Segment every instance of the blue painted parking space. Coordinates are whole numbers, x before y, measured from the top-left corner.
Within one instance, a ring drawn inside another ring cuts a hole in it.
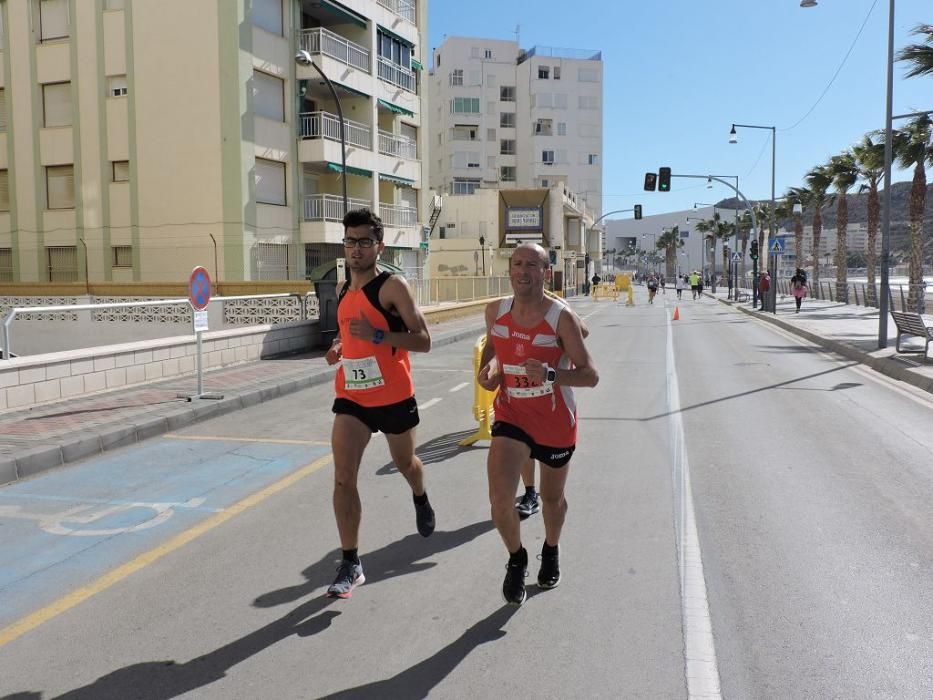
[[[79,468],[67,468],[0,488],[0,594],[0,628],[90,582],[110,570],[330,452],[328,447],[308,444],[162,438],[83,462]]]

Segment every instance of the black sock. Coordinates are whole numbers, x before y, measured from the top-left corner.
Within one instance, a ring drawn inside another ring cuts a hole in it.
[[[556,545],[554,546],[548,545],[546,540],[542,548],[542,557],[547,556],[554,556],[558,554],[558,546]]]
[[[359,564],[360,562],[358,555],[358,549],[353,549],[349,550],[342,550],[342,556],[344,560],[349,561],[355,564]]]
[[[536,493],[536,489],[534,485],[533,484],[525,487],[526,493],[531,495]]]
[[[428,503],[428,497],[426,491],[422,495],[418,496],[413,494],[413,500],[416,505],[424,505]]]
[[[510,553],[509,562],[510,564],[519,563],[523,566],[527,565],[527,552],[524,547],[520,546],[518,550],[514,553]]]

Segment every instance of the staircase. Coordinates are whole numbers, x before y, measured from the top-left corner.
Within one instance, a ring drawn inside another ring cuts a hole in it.
[[[443,198],[440,196],[433,196],[429,212],[429,217],[427,238],[430,239],[432,233],[440,216],[442,209]]]

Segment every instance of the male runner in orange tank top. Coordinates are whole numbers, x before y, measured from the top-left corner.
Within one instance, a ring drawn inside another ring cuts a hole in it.
[[[548,262],[545,250],[537,244],[519,244],[510,260],[510,276],[514,297],[490,303],[486,310],[487,337],[477,382],[489,391],[499,388],[495,406],[496,415],[487,465],[492,518],[510,555],[502,590],[506,603],[521,605],[526,597],[527,552],[521,544],[520,521],[513,502],[522,464],[532,457],[542,462],[541,491],[545,537],[538,577],[538,588],[551,589],[560,583],[558,544],[567,509],[564,489],[576,440],[576,410],[571,387],[594,387],[598,382],[598,373],[584,343],[579,320],[565,308],[544,296],[544,279]]]
[[[374,432],[385,434],[393,461],[412,489],[418,532],[425,537],[430,536],[435,529],[435,517],[424,487],[422,462],[415,454],[415,427],[419,422],[408,352],[429,352],[432,343],[425,320],[404,278],[376,270],[377,258],[384,248],[382,221],[367,209],[349,211],[343,219],[345,252],[351,280],[339,291],[337,311],[338,335],[325,357],[329,364],[342,363],[336,374],[332,447],[335,469],[333,503],[343,556],[336,578],[327,593],[329,597],[349,598],[354,588],[365,581],[358,553],[358,536],[362,510],[357,484],[358,473],[365,448]]]

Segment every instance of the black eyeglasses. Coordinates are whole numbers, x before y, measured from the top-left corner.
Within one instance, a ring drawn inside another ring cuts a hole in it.
[[[375,239],[369,237],[361,238],[355,238],[347,237],[343,239],[343,246],[347,248],[359,247],[365,249],[373,247],[376,243]]]

